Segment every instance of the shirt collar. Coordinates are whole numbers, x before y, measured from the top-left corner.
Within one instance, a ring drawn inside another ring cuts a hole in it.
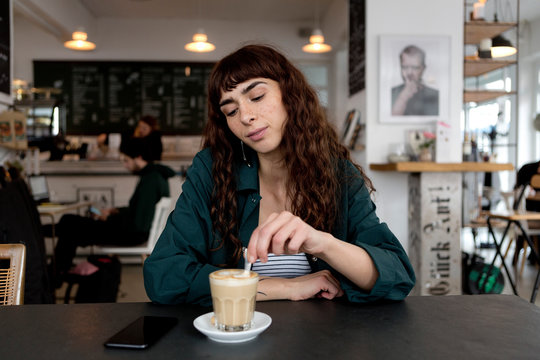
[[[258,190],[258,159],[256,155],[250,152],[249,151],[246,155],[251,166],[250,168],[245,161],[241,161],[237,164],[239,164],[237,174],[237,191],[248,190]]]

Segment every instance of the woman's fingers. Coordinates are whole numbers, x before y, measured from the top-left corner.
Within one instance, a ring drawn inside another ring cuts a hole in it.
[[[248,247],[248,256],[251,263],[258,258],[263,262],[267,261],[268,253],[272,251],[274,235],[294,216],[290,213],[285,211],[280,213],[272,213],[264,223],[256,228],[252,234]],[[279,251],[280,246],[283,247],[285,243],[281,244],[276,243],[276,248]]]
[[[343,295],[343,291],[337,279],[327,270],[323,270],[316,273],[311,274],[292,279],[289,280],[293,282],[293,284],[289,298],[292,300],[303,300],[315,297],[321,297],[327,299],[332,299]]]
[[[260,234],[262,227],[271,222],[279,215],[276,213],[272,213],[263,224],[258,226],[253,232],[250,238],[247,250],[248,262],[253,263],[259,258],[266,263],[267,259],[267,252],[264,257],[259,256],[259,252],[258,251],[259,247],[264,247],[264,244],[261,245]]]
[[[277,255],[286,254],[296,254],[301,252],[320,251],[323,247],[324,241],[324,237],[320,236],[322,233],[314,229],[297,216],[287,211],[282,211],[284,212],[271,214],[265,222],[257,227],[252,234],[248,248],[248,258],[251,263],[260,258],[261,262],[266,262],[268,258],[268,253],[273,253]]]

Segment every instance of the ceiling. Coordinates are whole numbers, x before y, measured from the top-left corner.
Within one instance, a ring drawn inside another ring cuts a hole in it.
[[[205,19],[231,21],[240,20],[282,22],[302,22],[312,20],[317,16],[321,17],[326,12],[333,1],[349,1],[346,0],[204,0],[79,0],[93,15],[99,18],[103,17],[114,18],[156,18]],[[540,17],[540,0],[520,0],[520,18],[530,21]],[[497,0],[499,5],[504,7],[508,3],[514,3],[515,0]],[[476,0],[466,0],[471,4]]]
[[[95,17],[130,18],[168,18],[191,19],[205,19],[231,21],[240,20],[283,22],[299,22],[313,20],[317,14],[324,14],[333,0],[208,0],[79,0]]]

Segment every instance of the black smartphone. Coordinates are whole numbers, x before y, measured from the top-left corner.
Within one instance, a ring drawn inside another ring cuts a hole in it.
[[[174,317],[152,316],[142,316],[114,335],[103,344],[107,347],[118,348],[143,349],[148,348],[167,332],[177,324],[178,319]]]

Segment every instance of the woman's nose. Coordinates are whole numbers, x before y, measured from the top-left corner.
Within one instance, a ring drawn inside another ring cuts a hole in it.
[[[240,118],[241,122],[247,125],[252,122],[255,118],[254,111],[253,107],[247,104],[242,104],[244,105],[241,105],[239,110],[240,112]]]

